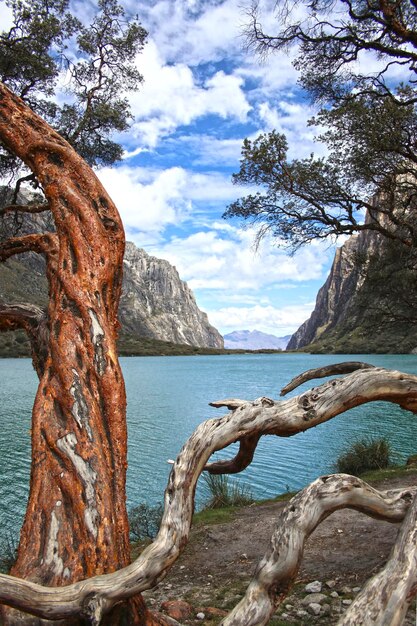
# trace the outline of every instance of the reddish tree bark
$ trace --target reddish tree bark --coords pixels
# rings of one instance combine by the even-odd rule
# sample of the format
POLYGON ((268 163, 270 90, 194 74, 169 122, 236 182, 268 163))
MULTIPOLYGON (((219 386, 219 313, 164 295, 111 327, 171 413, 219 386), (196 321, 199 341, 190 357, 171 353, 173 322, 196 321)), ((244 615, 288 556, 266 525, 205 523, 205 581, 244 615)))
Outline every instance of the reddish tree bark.
MULTIPOLYGON (((47 314, 49 337, 32 416, 32 462, 29 499, 13 575, 48 585, 63 585, 101 573, 111 572, 129 563, 128 525, 125 500, 126 446, 126 403, 124 383, 116 352, 117 312, 121 289, 123 256, 125 243, 123 227, 116 208, 91 169, 57 133, 0 83, 0 140, 30 168, 42 187, 55 221, 56 235, 38 235, 10 240, 0 247, 0 260, 27 249, 42 252, 46 256, 50 296, 47 314)), ((129 611, 128 624, 153 623, 140 596, 117 612, 129 611)), ((39 619, 8 609, 4 618, 7 624, 40 623, 39 619)), ((111 624, 121 623, 121 618, 114 614, 108 618, 111 624)), ((3 314, 3 326, 8 325, 3 314)))

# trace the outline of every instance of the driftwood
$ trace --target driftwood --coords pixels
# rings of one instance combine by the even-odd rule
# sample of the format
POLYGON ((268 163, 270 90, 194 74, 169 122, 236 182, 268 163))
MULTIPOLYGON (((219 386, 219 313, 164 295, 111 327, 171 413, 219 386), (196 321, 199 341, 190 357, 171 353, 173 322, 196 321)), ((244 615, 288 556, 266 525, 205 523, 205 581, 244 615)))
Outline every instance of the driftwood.
MULTIPOLYGON (((287 400, 279 401, 263 398, 250 402, 228 400, 220 401, 214 405, 232 407, 232 411, 222 418, 209 420, 201 424, 183 447, 172 469, 165 495, 165 509, 160 531, 154 542, 130 565, 113 573, 94 577, 63 587, 49 588, 10 576, 0 574, 0 602, 47 619, 62 619, 79 615, 98 625, 105 614, 116 604, 157 584, 165 575, 186 545, 192 517, 196 482, 212 453, 236 441, 254 441, 263 434, 289 436, 326 421, 350 408, 375 400, 386 400, 397 404, 413 413, 417 413, 417 376, 378 368, 366 368, 354 372, 344 378, 331 380, 308 392, 287 400)), ((245 597, 223 622, 224 626, 265 624, 287 592, 297 572, 306 538, 318 524, 334 510, 346 507, 353 508, 378 518, 399 522, 410 508, 404 527, 387 568, 377 577, 377 581, 368 585, 342 618, 339 624, 398 624, 416 590, 416 555, 415 551, 416 503, 411 508, 412 490, 382 495, 355 477, 344 475, 321 477, 293 498, 281 515, 270 549, 260 563, 245 597), (370 617, 363 621, 357 619, 363 610, 370 617)))
POLYGON ((359 369, 368 369, 376 366, 362 362, 351 361, 353 362, 344 362, 321 367, 308 370, 293 378, 286 386, 281 389, 280 395, 284 396, 304 383, 317 378, 322 378, 334 375, 348 374, 359 369))

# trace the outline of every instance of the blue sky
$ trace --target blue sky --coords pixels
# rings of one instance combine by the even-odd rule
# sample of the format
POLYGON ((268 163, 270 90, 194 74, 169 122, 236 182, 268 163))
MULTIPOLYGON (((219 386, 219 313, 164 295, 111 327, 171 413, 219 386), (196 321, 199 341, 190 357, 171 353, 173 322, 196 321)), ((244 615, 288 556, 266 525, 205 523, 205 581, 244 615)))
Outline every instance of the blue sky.
MULTIPOLYGON (((199 306, 208 313, 210 320, 223 334, 238 329, 256 329, 280 336, 291 333, 310 315, 318 289, 325 280, 334 252, 329 243, 312 244, 291 257, 266 238, 256 252, 254 245, 255 231, 221 218, 228 204, 248 190, 231 185, 231 174, 239 169, 240 151, 243 139, 274 128, 287 134, 291 156, 302 157, 321 150, 314 140, 314 131, 305 124, 313 112, 296 83, 297 77, 289 55, 279 54, 262 61, 243 47, 242 27, 247 20, 243 5, 251 0, 157 0, 149 1, 122 0, 126 10, 139 14, 141 22, 149 32, 148 43, 136 62, 145 79, 141 90, 129 97, 135 120, 129 132, 119 138, 125 149, 125 158, 116 168, 99 170, 98 174, 121 211, 127 238, 153 255, 170 261, 193 290, 199 306)), ((264 23, 271 20, 273 3, 264 3, 264 23)), ((83 11, 88 12, 94 3, 83 2, 83 11)))

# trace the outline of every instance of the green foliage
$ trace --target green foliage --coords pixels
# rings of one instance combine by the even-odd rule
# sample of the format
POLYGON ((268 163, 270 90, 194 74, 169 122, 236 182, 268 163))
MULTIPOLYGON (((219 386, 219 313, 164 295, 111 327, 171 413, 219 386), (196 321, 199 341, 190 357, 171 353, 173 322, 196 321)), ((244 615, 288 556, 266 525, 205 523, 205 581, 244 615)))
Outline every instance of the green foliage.
POLYGON ((131 541, 143 541, 149 539, 153 540, 158 533, 163 513, 163 508, 161 504, 152 507, 145 503, 142 503, 130 509, 128 513, 130 532, 130 537, 131 541))
POLYGON ((203 477, 205 484, 208 489, 210 495, 208 501, 204 504, 204 509, 211 509, 244 506, 254 502, 253 495, 248 487, 236 481, 232 483, 228 475, 222 474, 217 475, 208 473, 204 473, 203 477))
MULTIPOLYGON (((136 56, 143 48, 147 33, 141 26, 137 17, 126 13, 116 0, 99 0, 96 13, 90 24, 85 24, 73 15, 74 4, 67 0, 6 0, 6 4, 12 9, 14 23, 10 30, 0 32, 0 72, 1 80, 43 117, 65 138, 90 165, 110 165, 122 157, 122 147, 111 138, 114 133, 124 131, 128 128, 131 116, 128 103, 123 93, 137 89, 143 80, 135 65, 136 56), (57 92, 59 79, 65 83, 65 101, 61 104, 50 98, 57 92)), ((0 174, 14 172, 18 165, 13 155, 3 151, 0 155, 0 174)))
POLYGON ((387 468, 390 464, 391 448, 389 442, 384 438, 365 438, 355 442, 343 453, 338 458, 336 464, 338 472, 350 474, 358 476, 368 471, 387 468))
POLYGON ((299 46, 295 64, 300 73, 300 82, 312 99, 326 105, 310 123, 318 129, 328 157, 288 160, 286 137, 274 131, 244 142, 240 170, 232 179, 236 184, 260 186, 260 192, 243 197, 228 207, 224 217, 237 217, 259 225, 259 238, 269 232, 275 237, 278 244, 285 245, 292 251, 312 240, 369 229, 406 244, 417 246, 417 233, 415 213, 417 192, 417 130, 415 69, 417 58, 417 48, 409 43, 417 38, 417 15, 412 0, 401 0, 391 5, 365 3, 360 0, 341 4, 336 13, 332 3, 327 0, 302 1, 300 10, 293 10, 285 0, 277 2, 277 27, 275 32, 265 33, 262 29, 257 6, 253 4, 252 23, 248 30, 249 43, 262 53, 299 46), (378 54, 381 71, 367 73, 366 61, 356 64, 357 60, 364 52, 378 54), (395 79, 393 69, 400 70, 403 77, 408 75, 408 80, 395 79), (366 210, 370 218, 363 224, 363 215, 366 210), (377 201, 368 200, 373 195, 377 201))

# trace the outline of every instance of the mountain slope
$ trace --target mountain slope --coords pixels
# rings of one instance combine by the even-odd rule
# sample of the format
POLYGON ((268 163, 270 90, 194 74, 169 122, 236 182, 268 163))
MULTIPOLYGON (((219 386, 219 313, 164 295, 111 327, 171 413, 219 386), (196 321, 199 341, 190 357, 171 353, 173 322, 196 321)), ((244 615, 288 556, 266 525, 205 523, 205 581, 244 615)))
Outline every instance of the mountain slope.
POLYGON ((314 311, 290 339, 287 349, 305 349, 312 352, 333 353, 411 353, 417 348, 417 252, 370 231, 364 231, 358 235, 352 236, 337 250, 328 279, 318 292, 314 311))
MULTIPOLYGON (((128 353, 132 353, 142 337, 148 347, 150 340, 208 348, 223 348, 223 339, 220 334, 209 322, 206 314, 198 308, 193 294, 185 282, 181 280, 176 269, 166 261, 150 256, 143 250, 139 249, 132 243, 128 242, 126 246, 122 295, 119 310, 119 317, 121 325, 122 353, 125 342, 129 344, 128 353)), ((0 303, 30 302, 44 307, 48 300, 45 273, 45 264, 42 256, 32 253, 17 256, 0 265, 0 303)), ((52 225, 47 213, 35 215, 22 214, 17 225, 12 214, 3 219, 0 225, 2 237, 10 236, 18 229, 18 236, 52 229, 52 225)), ((19 356, 28 354, 28 344, 23 333, 0 333, 0 356, 19 356)), ((7 190, 0 188, 0 206, 10 202, 7 190)), ((27 202, 27 196, 20 196, 20 202, 27 202)))
POLYGON ((285 350, 288 342, 291 336, 279 337, 259 331, 240 330, 238 331, 234 331, 228 334, 224 335, 224 342, 225 348, 232 349, 240 349, 253 350, 266 349, 285 350))

